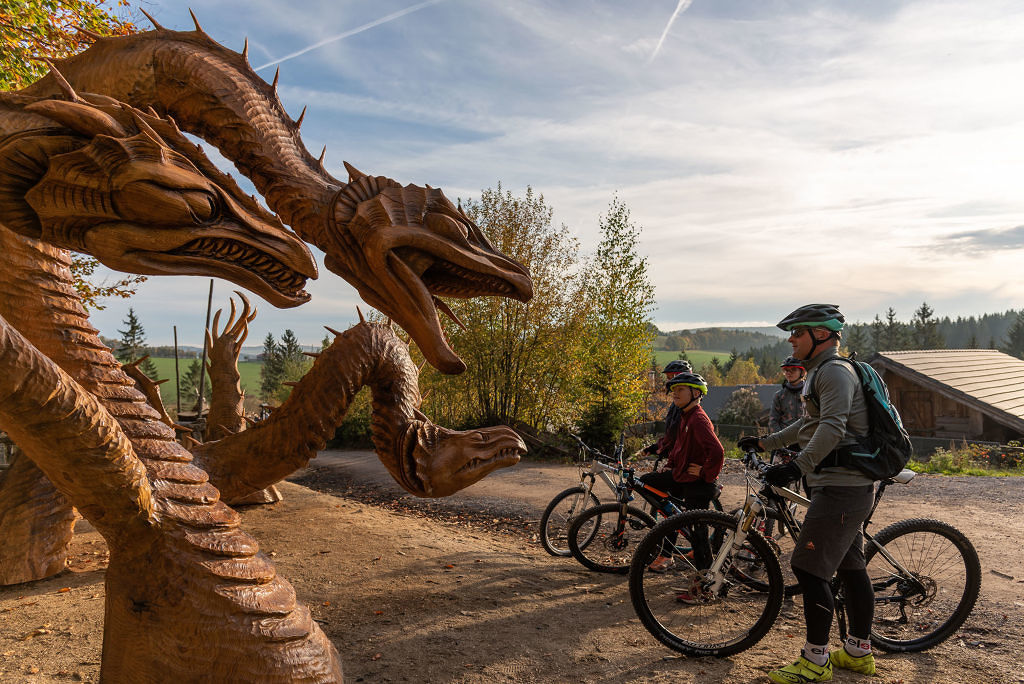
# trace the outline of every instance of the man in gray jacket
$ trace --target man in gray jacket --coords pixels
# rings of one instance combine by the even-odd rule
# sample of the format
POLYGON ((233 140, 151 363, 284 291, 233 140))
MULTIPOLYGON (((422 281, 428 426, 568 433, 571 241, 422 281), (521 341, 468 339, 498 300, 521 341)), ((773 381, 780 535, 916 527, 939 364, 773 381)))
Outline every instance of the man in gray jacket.
POLYGON ((801 452, 790 463, 771 466, 765 473, 765 480, 778 487, 805 475, 811 501, 790 563, 803 591, 807 641, 795 663, 769 673, 770 680, 784 684, 795 684, 831 680, 833 665, 868 675, 876 672, 869 639, 873 610, 873 589, 865 567, 861 529, 873 502, 873 481, 858 470, 838 465, 837 449, 856 444, 855 436, 866 434, 869 427, 863 394, 855 372, 849 363, 836 361, 845 319, 835 305, 815 304, 800 307, 777 324, 789 333, 794 357, 804 361, 808 373, 803 389, 806 413, 802 419, 764 438, 748 437, 740 440, 740 448, 775 449, 797 442, 801 452), (836 573, 846 588, 850 635, 841 649, 829 653, 828 641, 834 614, 834 599, 829 582, 836 573))

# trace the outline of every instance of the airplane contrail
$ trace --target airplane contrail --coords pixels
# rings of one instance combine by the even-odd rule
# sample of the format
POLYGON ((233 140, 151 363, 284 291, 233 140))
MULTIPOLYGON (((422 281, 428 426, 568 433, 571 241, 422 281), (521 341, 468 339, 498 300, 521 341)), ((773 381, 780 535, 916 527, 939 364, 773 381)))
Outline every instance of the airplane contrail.
POLYGON ((429 6, 437 4, 445 0, 428 0, 390 14, 358 27, 345 32, 325 39, 282 57, 255 68, 257 71, 283 62, 311 51, 329 43, 344 39, 429 6))
POLYGON ((671 27, 679 14, 685 11, 692 4, 693 0, 678 0, 677 7, 671 16, 652 53, 647 61, 648 64, 652 62, 659 52, 671 27))

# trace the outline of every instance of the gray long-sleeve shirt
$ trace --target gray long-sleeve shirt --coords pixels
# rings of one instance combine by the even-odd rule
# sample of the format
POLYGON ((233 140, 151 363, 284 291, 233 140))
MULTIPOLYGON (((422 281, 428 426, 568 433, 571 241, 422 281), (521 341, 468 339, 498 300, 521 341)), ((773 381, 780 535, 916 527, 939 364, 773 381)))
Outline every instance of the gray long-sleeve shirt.
POLYGON ((854 435, 866 435, 869 427, 863 394, 855 370, 845 361, 826 362, 839 356, 835 348, 829 348, 807 362, 808 375, 804 383, 805 417, 784 429, 760 440, 768 451, 798 442, 801 448, 800 455, 795 461, 807 479, 808 486, 861 486, 869 484, 873 481, 858 470, 842 467, 823 468, 819 473, 813 473, 818 464, 838 446, 857 444, 854 435), (806 397, 813 387, 818 402, 806 397))

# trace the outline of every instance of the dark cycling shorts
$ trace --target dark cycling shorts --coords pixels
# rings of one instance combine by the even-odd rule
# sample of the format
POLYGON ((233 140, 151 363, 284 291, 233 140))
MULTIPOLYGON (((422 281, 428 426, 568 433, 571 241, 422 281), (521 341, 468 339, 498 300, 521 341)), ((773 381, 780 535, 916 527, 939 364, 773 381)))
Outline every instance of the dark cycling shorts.
POLYGON ((806 514, 791 562, 793 568, 798 568, 827 581, 831 580, 837 569, 856 570, 865 568, 861 527, 872 507, 874 489, 873 485, 857 486, 835 486, 813 487, 810 493, 811 502, 806 514))

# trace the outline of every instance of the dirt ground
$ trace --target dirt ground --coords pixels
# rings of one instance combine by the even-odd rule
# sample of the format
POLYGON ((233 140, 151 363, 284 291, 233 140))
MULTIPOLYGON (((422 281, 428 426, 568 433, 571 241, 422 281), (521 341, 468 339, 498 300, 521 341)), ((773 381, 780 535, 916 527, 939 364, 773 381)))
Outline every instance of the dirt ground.
MULTIPOLYGON (((341 653, 348 682, 766 682, 765 672, 794 658, 803 641, 800 604, 787 602, 777 626, 760 644, 745 652, 725 659, 681 657, 657 643, 635 619, 624 577, 593 574, 572 560, 548 556, 537 541, 537 522, 548 499, 577 480, 574 467, 526 462, 501 472, 446 500, 421 500, 403 494, 366 452, 326 452, 281 487, 285 501, 243 510, 244 526, 273 557, 280 574, 290 580, 341 653)), ((1024 682, 1024 558, 1020 530, 1024 506, 1024 483, 1017 479, 920 476, 907 486, 891 487, 876 518, 879 526, 908 517, 937 517, 959 526, 975 543, 982 561, 983 587, 977 607, 963 629, 939 648, 913 655, 879 655, 879 682, 893 683, 1024 682)), ((104 541, 85 523, 80 521, 71 570, 51 580, 0 589, 0 682, 97 681, 101 653, 105 555, 104 541)), ((724 503, 739 502, 744 493, 736 464, 728 465, 724 503)), ((863 682, 862 676, 837 671, 834 682, 863 682)))

